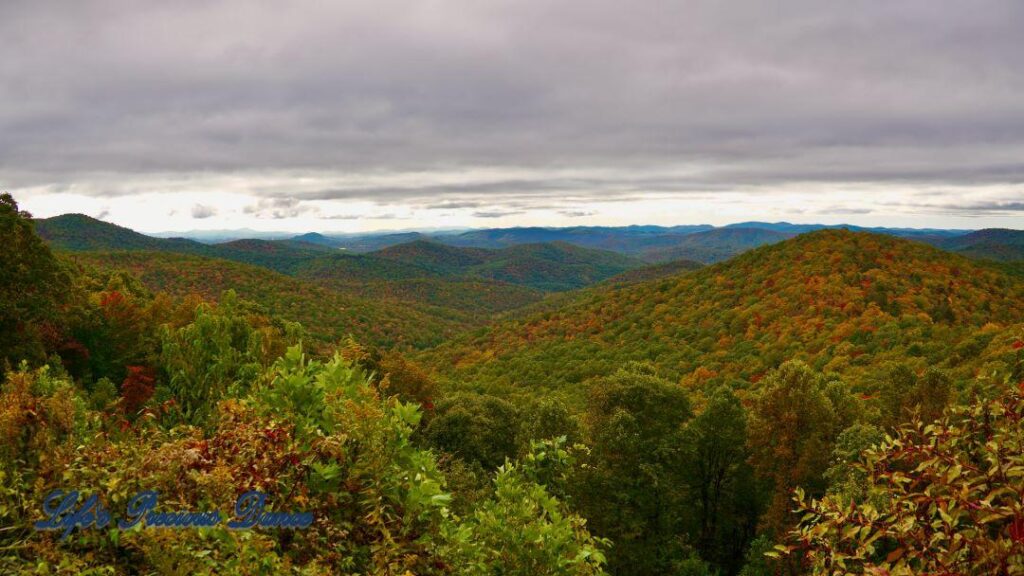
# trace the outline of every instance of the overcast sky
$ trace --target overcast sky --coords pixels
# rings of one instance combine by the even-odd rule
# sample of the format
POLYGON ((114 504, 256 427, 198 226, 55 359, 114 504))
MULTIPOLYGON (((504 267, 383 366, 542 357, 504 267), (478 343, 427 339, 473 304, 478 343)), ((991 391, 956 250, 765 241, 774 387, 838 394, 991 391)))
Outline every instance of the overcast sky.
POLYGON ((992 226, 1024 228, 1024 1, 730 1, 488 0, 354 1, 0 1, 0 8, 0 184, 38 217, 78 211, 143 231, 238 228, 334 231, 455 226, 724 223, 751 219, 969 228, 992 226))

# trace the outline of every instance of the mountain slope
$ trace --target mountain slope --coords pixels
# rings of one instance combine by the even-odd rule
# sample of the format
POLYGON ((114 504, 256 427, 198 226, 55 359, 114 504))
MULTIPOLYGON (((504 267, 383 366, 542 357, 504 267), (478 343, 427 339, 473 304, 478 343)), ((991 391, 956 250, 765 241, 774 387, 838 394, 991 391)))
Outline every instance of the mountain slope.
POLYGON ((645 250, 641 255, 644 260, 651 262, 663 262, 682 259, 691 260, 707 264, 724 260, 750 249, 780 241, 793 237, 796 233, 776 231, 758 228, 728 227, 694 233, 683 237, 675 245, 645 250))
POLYGON ((65 214, 58 216, 34 221, 36 232, 53 248, 72 251, 99 250, 162 250, 201 254, 214 252, 209 247, 196 241, 179 238, 156 238, 144 235, 127 228, 101 221, 82 214, 65 214))
POLYGON ((517 245, 499 251, 497 255, 484 263, 469 270, 470 275, 522 285, 549 291, 561 291, 579 288, 595 283, 642 265, 639 261, 623 255, 607 251, 584 248, 563 242, 517 245))
POLYGON ((980 258, 1001 261, 1009 261, 1024 260, 1024 231, 1008 229, 985 229, 941 241, 935 244, 944 249, 959 253, 974 258, 980 258))
POLYGON ((265 306, 269 314, 301 323, 315 340, 326 343, 334 342, 351 334, 363 342, 387 346, 420 347, 436 344, 470 326, 469 320, 451 312, 426 306, 411 307, 400 303, 360 298, 332 290, 259 267, 218 259, 171 253, 139 251, 119 252, 89 252, 69 254, 68 258, 80 265, 127 271, 137 276, 148 288, 178 296, 197 294, 215 301, 225 290, 233 289, 243 298, 265 306))
POLYGON ((486 248, 503 248, 516 245, 555 242, 563 242, 583 247, 612 251, 627 254, 635 254, 647 248, 672 245, 687 234, 712 229, 710 225, 686 225, 672 227, 650 226, 601 227, 586 226, 563 228, 524 227, 515 228, 474 230, 458 234, 434 235, 436 241, 455 246, 486 248))
POLYGON ((818 367, 837 372, 862 389, 871 390, 893 360, 917 369, 935 365, 969 374, 986 348, 1005 344, 997 327, 1024 321, 1024 282, 923 244, 880 235, 828 229, 750 251, 731 260, 687 274, 635 285, 588 290, 558 309, 507 322, 423 354, 436 371, 460 380, 519 385, 567 386, 610 373, 629 360, 652 360, 664 374, 692 385, 730 384, 742 387, 757 381, 767 370, 788 359, 801 358, 818 367))
POLYGON ((463 321, 475 325, 483 325, 495 315, 527 306, 543 300, 548 293, 537 289, 502 282, 477 279, 441 278, 420 277, 403 279, 383 280, 348 281, 337 279, 320 279, 316 283, 339 292, 369 299, 402 302, 409 306, 425 305, 449 310, 466 315, 463 321))
POLYGON ((417 232, 404 232, 402 233, 392 233, 365 235, 351 237, 331 238, 332 245, 354 253, 361 253, 370 252, 391 246, 428 238, 424 234, 417 232))
POLYGON ((595 283, 630 269, 639 267, 642 263, 632 258, 609 251, 584 248, 563 242, 554 242, 535 244, 519 244, 500 249, 456 247, 428 241, 415 241, 370 253, 370 256, 425 268, 437 275, 454 278, 498 281, 545 291, 561 291, 574 289, 595 283))
MULTIPOLYGON (((337 253, 334 248, 291 240, 276 240, 242 239, 208 246, 209 250, 207 255, 262 267, 286 274, 292 274, 310 261, 337 253)), ((165 247, 163 251, 174 251, 165 247)))
POLYGON ((388 247, 371 253, 373 256, 397 262, 420 266, 439 274, 450 275, 462 274, 474 266, 482 264, 496 257, 498 252, 491 250, 450 246, 433 241, 421 240, 414 241, 388 247))
POLYGON ((689 260, 676 260, 659 264, 654 264, 631 270, 620 274, 608 279, 606 282, 613 284, 620 284, 645 282, 678 275, 683 273, 695 271, 704 267, 700 262, 689 260))

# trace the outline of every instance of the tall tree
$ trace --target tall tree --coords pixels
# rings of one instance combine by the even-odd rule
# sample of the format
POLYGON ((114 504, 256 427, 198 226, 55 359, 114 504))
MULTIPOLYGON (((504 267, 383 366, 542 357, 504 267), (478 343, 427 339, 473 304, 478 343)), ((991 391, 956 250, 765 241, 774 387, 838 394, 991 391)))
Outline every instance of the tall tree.
POLYGON ((752 463, 759 477, 771 487, 770 503, 762 522, 772 534, 782 534, 794 521, 790 512, 792 490, 800 485, 811 494, 823 494, 826 486, 821 473, 826 470, 836 434, 837 415, 828 393, 829 387, 827 379, 799 361, 791 361, 783 364, 763 380, 764 389, 753 408, 749 439, 752 463))
MULTIPOLYGON (((743 476, 750 473, 746 462, 747 418, 744 408, 731 389, 723 386, 715 389, 711 394, 703 411, 688 423, 683 433, 682 441, 686 462, 685 480, 690 490, 696 510, 697 547, 702 557, 721 566, 736 564, 734 560, 741 557, 747 541, 752 535, 751 517, 756 524, 756 510, 740 515, 736 513, 735 505, 743 476)), ((734 570, 739 566, 730 566, 734 570)))
POLYGON ((60 304, 66 297, 70 284, 69 277, 40 238, 36 235, 30 214, 20 210, 14 198, 8 193, 0 194, 0 295, 0 375, 4 370, 4 364, 15 364, 23 359, 39 363, 47 354, 44 338, 46 332, 55 330, 60 304))
POLYGON ((594 532, 615 542, 609 556, 609 567, 614 574, 663 574, 671 571, 673 564, 689 556, 682 537, 685 511, 689 506, 682 480, 685 464, 680 442, 683 427, 691 414, 690 404, 683 389, 657 376, 649 365, 632 364, 597 382, 591 389, 585 419, 592 446, 589 460, 574 485, 573 501, 587 519, 594 532))

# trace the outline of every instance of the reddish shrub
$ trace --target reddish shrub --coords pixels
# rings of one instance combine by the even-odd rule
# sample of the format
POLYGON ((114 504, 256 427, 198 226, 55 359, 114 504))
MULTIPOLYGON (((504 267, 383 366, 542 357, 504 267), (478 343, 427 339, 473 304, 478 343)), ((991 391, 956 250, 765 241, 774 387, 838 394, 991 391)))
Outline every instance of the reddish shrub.
POLYGON ((123 410, 129 414, 135 414, 151 398, 154 392, 155 375, 153 369, 145 366, 127 366, 127 375, 121 386, 121 393, 123 400, 123 410))

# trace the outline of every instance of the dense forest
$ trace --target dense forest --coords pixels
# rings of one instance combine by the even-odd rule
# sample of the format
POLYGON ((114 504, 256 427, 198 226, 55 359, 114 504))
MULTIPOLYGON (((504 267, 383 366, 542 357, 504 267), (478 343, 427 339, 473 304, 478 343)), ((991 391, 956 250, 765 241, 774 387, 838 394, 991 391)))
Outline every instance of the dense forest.
MULTIPOLYGON (((369 254, 339 254, 329 239, 203 243, 152 238, 114 227, 91 236, 91 223, 74 218, 37 223, 6 194, 0 200, 0 417, 0 573, 77 574, 405 574, 532 575, 1016 574, 1024 572, 1024 445, 1024 275, 1002 247, 1000 262, 968 259, 973 241, 940 249, 948 239, 833 229, 715 233, 729 243, 722 251, 695 240, 713 266, 684 260, 647 268, 630 255, 602 250, 624 241, 637 254, 706 230, 634 230, 627 242, 605 230, 577 230, 589 248, 548 237, 518 243, 510 232, 367 245, 369 254), (267 493, 272 511, 307 510, 314 520, 304 529, 161 528, 33 530, 53 490, 81 490, 120 512, 139 491, 157 490, 162 512, 230 509, 250 489, 267 493)), ((978 242, 1012 246, 1014 234, 989 234, 978 242)))

